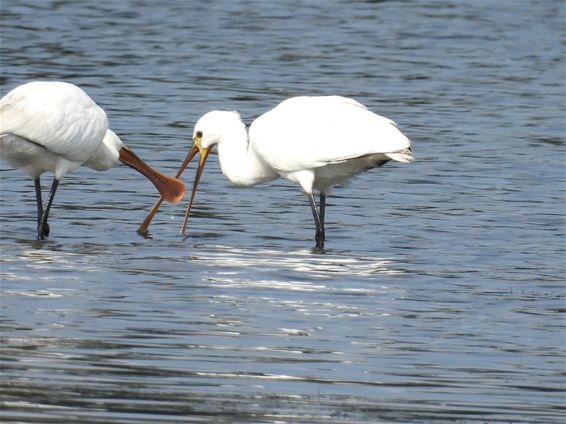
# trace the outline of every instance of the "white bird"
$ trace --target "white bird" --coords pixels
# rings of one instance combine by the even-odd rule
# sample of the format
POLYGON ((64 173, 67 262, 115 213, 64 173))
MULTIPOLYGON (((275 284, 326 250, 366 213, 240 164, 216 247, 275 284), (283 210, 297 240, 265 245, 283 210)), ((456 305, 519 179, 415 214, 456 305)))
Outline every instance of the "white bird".
MULTIPOLYGON (((299 184, 308 196, 316 227, 315 239, 317 248, 324 248, 326 198, 333 186, 343 184, 356 174, 384 164, 389 161, 408 162, 414 159, 411 150, 411 142, 397 127, 393 121, 369 111, 365 106, 352 99, 336 96, 317 97, 295 97, 285 100, 273 109, 258 117, 251 125, 248 132, 238 113, 227 111, 211 111, 199 119, 194 129, 192 147, 177 174, 178 177, 196 154, 200 152, 200 159, 181 232, 184 232, 198 183, 208 155, 214 145, 218 145, 218 155, 222 172, 236 186, 249 186, 283 177, 299 184), (321 194, 318 207, 314 195, 315 190, 321 194)), ((158 201, 138 230, 142 233, 146 232, 152 218, 160 205, 158 201)))
POLYGON ((21 168, 34 179, 37 204, 38 239, 44 239, 49 233, 48 216, 59 181, 68 173, 83 165, 96 170, 106 170, 113 167, 120 161, 140 172, 150 180, 168 201, 177 202, 184 196, 184 186, 182 182, 152 169, 125 146, 116 134, 109 129, 106 114, 82 89, 70 83, 35 81, 16 87, 0 100, 0 157, 16 168, 21 168), (42 201, 40 175, 47 171, 53 171, 54 177, 47 204, 44 209, 42 201))

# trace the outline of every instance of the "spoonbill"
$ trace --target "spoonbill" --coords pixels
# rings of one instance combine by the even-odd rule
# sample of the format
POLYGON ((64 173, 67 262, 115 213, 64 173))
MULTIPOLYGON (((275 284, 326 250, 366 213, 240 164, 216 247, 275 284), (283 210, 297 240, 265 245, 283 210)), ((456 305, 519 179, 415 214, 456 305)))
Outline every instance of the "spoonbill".
POLYGON ((99 171, 109 169, 121 162, 140 172, 154 184, 165 200, 172 202, 180 201, 185 191, 184 184, 180 181, 154 170, 134 154, 109 127, 106 114, 82 89, 70 83, 60 82, 34 81, 14 88, 0 100, 0 157, 16 168, 22 169, 34 179, 37 205, 37 239, 43 239, 49 235, 48 217, 59 182, 68 173, 83 165, 99 171), (42 201, 40 175, 48 170, 55 174, 45 209, 42 201))
MULTIPOLYGON (((409 162, 414 159, 411 150, 411 142, 397 127, 393 121, 372 112, 356 100, 338 96, 327 96, 313 97, 304 96, 289 98, 256 119, 247 130, 238 113, 231 111, 210 111, 200 118, 194 128, 192 146, 177 173, 178 178, 197 152, 200 156, 190 199, 180 234, 184 233, 198 184, 208 156, 213 146, 218 144, 218 156, 222 173, 236 186, 251 186, 283 177, 298 184, 308 196, 316 228, 315 236, 316 248, 324 249, 326 198, 333 186, 346 183, 350 178, 361 172, 384 165, 387 161, 409 162), (316 205, 314 190, 320 193, 319 205, 316 205)), ((146 233, 150 222, 160 205, 160 198, 138 229, 141 234, 146 233)))

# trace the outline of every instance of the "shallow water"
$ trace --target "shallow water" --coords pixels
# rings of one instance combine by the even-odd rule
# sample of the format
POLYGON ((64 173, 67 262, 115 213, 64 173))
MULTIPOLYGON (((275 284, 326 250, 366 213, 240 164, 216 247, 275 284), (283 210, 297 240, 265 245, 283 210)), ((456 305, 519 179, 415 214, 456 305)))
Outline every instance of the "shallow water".
MULTIPOLYGON (((358 423, 374 422, 555 423, 564 422, 565 169, 564 164, 564 4, 560 1, 367 1, 259 2, 239 0, 160 3, 130 0, 121 2, 13 1, 1 3, 2 93, 30 79, 62 79, 81 85, 108 113, 112 128, 148 163, 173 174, 189 146, 192 127, 200 115, 213 108, 238 110, 247 122, 287 97, 300 94, 341 94, 354 97, 375 111, 393 119, 413 141, 417 163, 385 165, 334 191, 327 212, 327 251, 312 250, 314 230, 307 199, 293 184, 282 180, 249 189, 231 188, 212 157, 201 183, 187 239, 178 235, 184 206, 164 205, 144 239, 135 232, 156 197, 151 185, 124 166, 103 173, 81 168, 61 183, 50 219, 52 235, 45 241, 34 241, 35 200, 32 180, 3 163, 0 174, 2 367, 0 396, 3 422, 137 422, 358 423)), ((190 185, 192 171, 183 178, 190 185)))

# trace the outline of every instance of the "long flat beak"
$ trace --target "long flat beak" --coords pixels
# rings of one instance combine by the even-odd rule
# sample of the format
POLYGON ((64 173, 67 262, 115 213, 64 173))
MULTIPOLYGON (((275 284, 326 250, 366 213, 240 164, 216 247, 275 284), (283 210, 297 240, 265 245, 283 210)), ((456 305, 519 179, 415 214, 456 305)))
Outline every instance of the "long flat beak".
MULTIPOLYGON (((194 181, 191 195, 190 200, 187 206, 182 226, 180 232, 181 235, 185 235, 185 232, 189 217, 192 206, 199 182, 207 159, 213 146, 209 146, 208 148, 203 148, 200 143, 200 137, 196 137, 193 141, 193 146, 195 146, 200 154, 199 162, 194 181)), ((191 158, 194 157, 195 152, 191 158)))
POLYGON ((185 191, 185 186, 181 181, 177 179, 164 174, 152 168, 142 160, 131 150, 128 147, 124 146, 119 150, 119 160, 139 172, 151 181, 166 201, 171 202, 178 202, 183 198, 185 191))
MULTIPOLYGON (((189 150, 183 162, 180 166, 174 178, 179 178, 182 174, 188 165, 197 153, 201 153, 202 158, 202 154, 200 144, 200 137, 195 137, 189 150)), ((142 223, 138 228, 138 233, 145 236, 148 232, 148 228, 153 218, 159 209, 165 197, 161 196, 156 202, 142 223)), ((194 196, 194 193, 191 198, 191 200, 194 196)))

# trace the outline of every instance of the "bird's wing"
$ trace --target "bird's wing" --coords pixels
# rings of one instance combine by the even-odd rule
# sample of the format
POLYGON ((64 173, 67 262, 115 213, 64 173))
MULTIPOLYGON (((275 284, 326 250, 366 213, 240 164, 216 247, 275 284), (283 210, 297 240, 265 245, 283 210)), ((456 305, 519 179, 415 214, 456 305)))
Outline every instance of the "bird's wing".
POLYGON ((52 152, 62 156, 71 161, 83 163, 98 148, 107 130, 108 124, 105 112, 81 89, 71 84, 55 82, 34 82, 17 87, 0 100, 0 134, 13 134, 26 139, 47 149, 52 152))
POLYGON ((325 97, 297 97, 286 100, 254 121, 250 129, 250 141, 260 156, 274 169, 285 172, 292 172, 302 169, 312 169, 332 163, 343 162, 351 158, 380 153, 386 154, 405 150, 410 147, 410 140, 401 133, 394 122, 370 111, 355 100, 336 96, 325 97))

